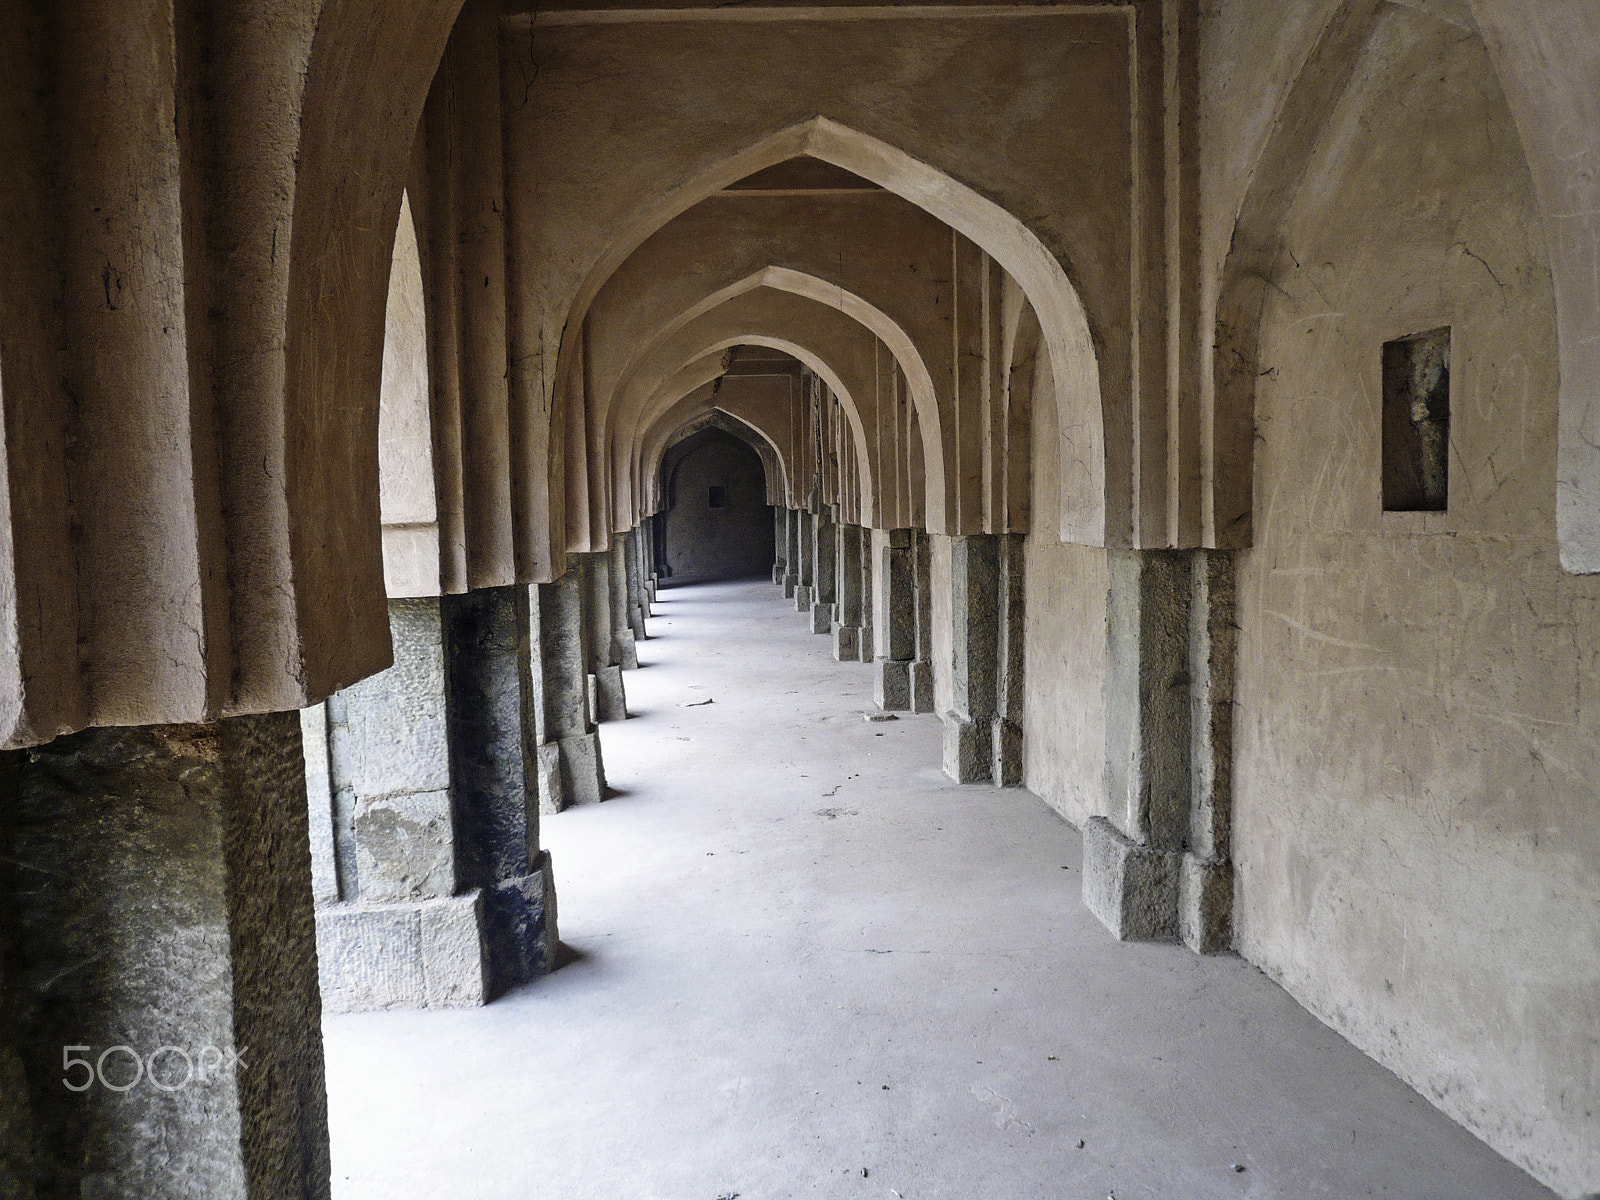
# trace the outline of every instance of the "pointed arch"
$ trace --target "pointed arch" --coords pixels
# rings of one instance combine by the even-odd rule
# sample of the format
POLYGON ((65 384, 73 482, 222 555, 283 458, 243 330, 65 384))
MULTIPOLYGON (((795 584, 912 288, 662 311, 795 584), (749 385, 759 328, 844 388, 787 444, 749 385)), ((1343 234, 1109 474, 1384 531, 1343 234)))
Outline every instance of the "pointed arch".
POLYGON ((560 357, 565 362, 593 298, 618 266, 658 228, 711 194, 756 171, 802 155, 817 158, 860 175, 928 211, 984 249, 1017 281, 1038 315, 1055 382, 1062 470, 1059 533, 1063 541, 1124 544, 1131 540, 1131 429, 1120 429, 1114 442, 1108 442, 1105 400, 1101 390, 1098 358, 1083 303, 1060 263, 1038 237, 1013 215, 947 174, 888 143, 820 115, 775 132, 728 157, 697 178, 670 189, 634 212, 620 227, 585 278, 564 315, 560 357))

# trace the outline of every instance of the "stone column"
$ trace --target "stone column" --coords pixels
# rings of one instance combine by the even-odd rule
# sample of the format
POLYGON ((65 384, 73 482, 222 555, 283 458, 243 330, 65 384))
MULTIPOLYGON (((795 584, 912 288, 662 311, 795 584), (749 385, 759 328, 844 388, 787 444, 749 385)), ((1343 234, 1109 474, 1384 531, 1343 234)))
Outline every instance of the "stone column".
POLYGON ((586 628, 586 642, 589 656, 588 669, 590 677, 589 694, 592 719, 597 721, 620 720, 627 716, 622 667, 616 652, 613 635, 615 625, 611 611, 613 592, 610 577, 610 552, 568 555, 579 574, 586 628))
POLYGON ((873 663, 875 656, 875 614, 873 560, 873 530, 869 527, 861 527, 859 532, 857 569, 860 575, 861 607, 861 628, 858 637, 858 660, 863 663, 873 663))
POLYGON ((833 652, 836 661, 859 662, 861 653, 861 634, 863 603, 861 542, 865 532, 859 525, 843 524, 838 527, 837 573, 838 619, 833 626, 834 643, 833 652))
POLYGON ((1120 939, 1182 937, 1197 951, 1213 952, 1231 942, 1231 869, 1228 864, 1230 739, 1233 662, 1232 564, 1228 554, 1202 551, 1111 551, 1107 637, 1107 801, 1112 817, 1094 817, 1084 826, 1084 902, 1120 939))
POLYGON ((815 516, 806 509, 796 510, 798 555, 798 573, 793 595, 796 611, 809 614, 812 604, 814 573, 814 548, 815 516))
POLYGON ((529 586, 530 675, 533 685, 534 742, 537 747, 539 792, 542 811, 552 814, 574 804, 599 802, 605 797, 606 786, 598 732, 594 728, 587 698, 587 677, 581 589, 577 569, 569 569, 557 582, 529 586))
POLYGON ((488 993, 480 895, 460 881, 450 745, 442 602, 439 598, 390 600, 389 608, 395 665, 302 712, 319 953, 324 1003, 330 1011, 358 1011, 396 1007, 470 1006, 485 1003, 488 993))
POLYGON ((813 589, 810 613, 812 633, 825 635, 831 634, 836 596, 836 527, 831 507, 823 505, 814 517, 813 554, 813 589))
MULTIPOLYGON (((648 602, 643 586, 642 562, 640 556, 641 539, 637 531, 630 531, 624 535, 625 584, 627 603, 627 623, 634 642, 641 641, 647 637, 645 624, 648 602)), ((636 653, 634 666, 637 667, 636 653)))
POLYGON ((528 596, 526 587, 508 586, 443 597, 448 726, 457 869, 460 885, 481 890, 490 996, 527 981, 554 968, 558 948, 555 891, 548 852, 539 850, 539 804, 532 739, 528 596))
POLYGON ((614 661, 624 669, 636 669, 638 665, 636 646, 636 632, 632 625, 631 600, 628 577, 628 555, 625 534, 615 534, 612 539, 608 577, 611 589, 612 638, 614 647, 614 661))
POLYGON ((329 1159, 315 932, 299 720, 293 712, 232 718, 208 724, 93 729, 0 758, 0 901, 10 986, 4 1035, 14 1049, 0 1064, 7 1093, 0 1110, 33 1134, 22 1154, 9 1144, 0 1172, 6 1195, 231 1200, 329 1196, 329 1159))
POLYGON ((799 510, 786 508, 782 510, 785 515, 784 543, 785 549, 785 572, 782 580, 785 598, 792 598, 800 581, 800 570, 799 566, 803 545, 799 510))
POLYGON ((886 532, 887 543, 882 552, 884 623, 877 638, 878 655, 875 659, 875 701, 884 711, 908 711, 912 708, 911 669, 916 650, 916 613, 913 530, 897 529, 886 532))
POLYGON ((929 713, 934 712, 934 684, 932 663, 933 643, 931 595, 931 545, 929 536, 924 530, 912 530, 915 651, 910 667, 910 696, 912 712, 929 713))
POLYGON ((957 783, 988 781, 992 774, 994 725, 996 717, 996 603, 998 596, 998 563, 994 535, 951 537, 951 677, 952 709, 943 715, 943 769, 957 783))
POLYGON ((781 587, 786 573, 787 555, 787 509, 782 506, 775 506, 773 510, 775 555, 772 570, 772 579, 774 584, 781 587))
POLYGON ((996 535, 997 572, 996 621, 996 678, 995 695, 996 707, 992 739, 992 782, 998 786, 1017 786, 1023 782, 1022 732, 1025 697, 1025 628, 1024 589, 1025 534, 996 535))

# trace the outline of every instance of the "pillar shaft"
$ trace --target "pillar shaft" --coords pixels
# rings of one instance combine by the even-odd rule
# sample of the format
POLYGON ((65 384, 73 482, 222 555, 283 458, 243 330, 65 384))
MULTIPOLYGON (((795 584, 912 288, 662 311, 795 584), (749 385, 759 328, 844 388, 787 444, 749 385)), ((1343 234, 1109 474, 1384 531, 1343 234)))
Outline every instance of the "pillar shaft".
POLYGON ((931 564, 931 540, 924 530, 912 530, 915 630, 915 652, 910 670, 912 711, 925 714, 934 711, 934 685, 932 665, 933 648, 931 564))
POLYGON ((785 573, 783 578, 784 596, 791 599, 800 581, 800 565, 802 540, 800 514, 799 510, 786 508, 781 510, 784 514, 785 573))
POLYGON ((831 633, 836 599, 836 526, 831 508, 823 505, 813 519, 812 560, 813 584, 812 603, 810 611, 812 632, 825 635, 831 633))
POLYGON ((775 585, 782 586, 787 564, 787 508, 776 505, 773 509, 774 523, 774 543, 775 549, 772 573, 772 580, 775 585))
POLYGON ((609 551, 569 555, 580 573, 589 671, 594 680, 590 686, 592 715, 595 720, 604 721, 625 719, 627 713, 621 661, 614 637, 615 623, 612 613, 611 557, 609 551))
POLYGON ((1227 851, 1233 657, 1233 578, 1231 558, 1223 551, 1114 551, 1109 554, 1111 585, 1108 601, 1106 755, 1107 817, 1095 817, 1085 826, 1084 898, 1091 910, 1121 938, 1181 937, 1197 951, 1214 952, 1231 941, 1231 874, 1227 851))
POLYGON ((9 942, 6 975, 18 993, 11 1074, 26 1076, 26 1117, 34 1133, 31 1157, 1 1166, 24 1185, 6 1194, 57 1196, 158 1196, 210 1200, 329 1196, 329 1166, 316 950, 299 722, 294 712, 226 719, 212 724, 93 729, 8 758, 0 769, 0 875, 9 942))
POLYGON ((883 620, 877 638, 879 655, 875 660, 875 701, 885 711, 909 711, 911 707, 911 666, 916 650, 916 611, 913 534, 908 528, 886 532, 881 564, 883 620))
POLYGON ((865 532, 860 526, 846 523, 838 526, 837 533, 836 562, 837 618, 832 627, 834 642, 833 653, 837 661, 859 661, 863 620, 862 539, 865 532))
POLYGON ((997 714, 997 631, 999 588, 999 565, 994 534, 951 537, 951 653, 950 670, 952 709, 944 715, 944 771, 953 779, 964 784, 991 778, 993 724, 997 714))
POLYGON ((611 592, 610 616, 612 624, 611 633, 614 649, 614 661, 625 669, 637 668, 636 635, 631 623, 631 601, 628 578, 628 555, 625 534, 615 534, 609 552, 608 580, 611 592))
POLYGON ((573 804, 599 802, 605 795, 605 779, 599 739, 589 712, 581 588, 576 570, 570 570, 557 581, 528 587, 530 677, 533 683, 534 742, 537 748, 539 792, 542 812, 557 812, 573 804))

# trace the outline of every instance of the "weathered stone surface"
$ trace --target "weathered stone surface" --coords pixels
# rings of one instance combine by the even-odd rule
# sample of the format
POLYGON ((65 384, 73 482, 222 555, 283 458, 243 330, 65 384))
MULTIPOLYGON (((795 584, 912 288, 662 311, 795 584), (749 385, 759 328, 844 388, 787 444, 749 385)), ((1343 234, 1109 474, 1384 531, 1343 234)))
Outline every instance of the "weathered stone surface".
POLYGON ((910 661, 879 658, 874 661, 874 699, 880 708, 888 712, 911 711, 911 665, 910 661))
POLYGON ((860 661, 861 652, 859 639, 861 632, 859 628, 838 624, 833 627, 833 656, 836 662, 853 662, 860 661))
POLYGON ((1103 817, 1094 817, 1083 829, 1083 901, 1089 910, 1120 940, 1149 940, 1177 937, 1178 893, 1182 854, 1134 843, 1103 817))
POLYGON ((613 656, 618 666, 626 670, 636 669, 639 664, 634 631, 630 627, 613 631, 613 656))
POLYGON ((346 904, 323 906, 316 913, 318 951, 325 1009, 330 1012, 355 1012, 394 1008, 469 1007, 483 1004, 488 997, 481 891, 474 889, 460 896, 390 904, 346 904))
POLYGON ((1023 782, 1024 747, 1022 727, 1003 717, 995 717, 992 723, 991 742, 991 781, 998 786, 1020 786, 1023 782))
POLYGON ((797 612, 809 614, 812 607, 812 587, 807 584, 797 584, 793 592, 794 605, 797 612))
POLYGON ((534 859, 531 871, 497 881, 483 892, 484 927, 491 995, 498 995, 554 969, 559 950, 555 887, 548 852, 540 852, 534 859))
POLYGON ((560 783, 565 806, 581 804, 597 803, 605 798, 607 787, 598 732, 585 735, 568 737, 556 742, 560 756, 560 783))
POLYGON ((625 685, 620 664, 601 668, 591 677, 595 682, 595 697, 596 719, 601 722, 627 719, 625 685))
POLYGON ((541 813, 548 814, 560 812, 570 804, 562 779, 561 766, 561 752, 559 743, 551 742, 535 746, 535 768, 541 813))
POLYGON ((933 666, 931 662, 924 660, 915 660, 908 664, 911 704, 911 711, 918 713, 931 713, 935 711, 935 684, 933 666))
POLYGON ((152 1196, 231 1200, 262 1196, 327 1197, 329 1178, 315 939, 299 718, 292 711, 195 725, 97 729, 59 739, 12 761, 0 788, 0 892, 14 932, 7 980, 20 994, 15 1051, 26 1073, 35 1133, 32 1182, 40 1196, 152 1196), (131 1053, 157 1057, 158 1083, 176 1084, 183 1075, 181 1051, 206 1072, 164 1091, 145 1076, 121 1093, 96 1083, 81 1093, 63 1088, 62 1046, 74 1046, 116 1086, 133 1078, 131 1053))
POLYGON ((1182 857, 1178 894, 1178 936, 1192 951, 1203 954, 1218 954, 1232 949, 1232 919, 1234 880, 1231 865, 1224 861, 1206 861, 1187 851, 1182 857))
POLYGON ((945 774, 958 783, 989 782, 992 770, 992 722, 988 719, 975 719, 948 712, 943 719, 942 763, 945 774))
POLYGON ((820 635, 828 635, 832 632, 834 621, 834 606, 830 603, 820 603, 814 602, 808 614, 812 633, 820 635))

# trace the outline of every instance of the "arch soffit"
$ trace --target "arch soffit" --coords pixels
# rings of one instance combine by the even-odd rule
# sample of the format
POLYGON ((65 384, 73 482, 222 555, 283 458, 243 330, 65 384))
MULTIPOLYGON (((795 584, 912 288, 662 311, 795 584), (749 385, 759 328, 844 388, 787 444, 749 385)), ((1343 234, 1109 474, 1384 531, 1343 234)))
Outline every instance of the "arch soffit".
MULTIPOLYGON (((916 412, 923 445, 927 513, 943 512, 945 472, 940 413, 932 378, 923 357, 906 331, 883 311, 848 290, 804 272, 770 266, 714 292, 672 319, 632 358, 619 379, 617 395, 621 396, 651 354, 693 321, 760 288, 796 295, 836 310, 867 329, 886 345, 899 365, 916 412)), ((863 463, 866 458, 867 438, 854 397, 846 404, 863 463)), ((620 431, 611 426, 613 409, 608 405, 605 428, 606 446, 620 431)), ((850 392, 831 383, 836 395, 843 399, 850 392)))
MULTIPOLYGON (((756 332, 722 337, 702 348, 655 390, 638 426, 647 429, 696 385, 684 389, 678 379, 707 359, 717 361, 720 375, 720 354, 736 345, 753 345, 785 352, 799 360, 818 376, 838 400, 850 424, 857 449, 858 482, 865 519, 870 523, 870 515, 877 509, 866 437, 856 401, 840 376, 822 355, 791 339, 756 332)), ((636 478, 642 479, 642 463, 639 455, 640 439, 634 438, 634 469, 636 478)))
POLYGON ((657 229, 707 196, 758 170, 801 155, 821 159, 875 182, 933 214, 980 246, 1019 283, 1039 317, 1056 384, 1061 463, 1078 466, 1061 480, 1060 535, 1063 541, 1126 544, 1131 538, 1131 413, 1120 423, 1114 459, 1107 438, 1106 403, 1101 391, 1098 360, 1082 301, 1054 255, 1020 220, 945 173, 880 140, 820 115, 776 132, 734 154, 698 178, 671 189, 634 213, 591 269, 565 313, 560 358, 565 362, 572 352, 572 340, 599 289, 622 262, 657 229))
MULTIPOLYGON (((760 425, 731 412, 727 409, 691 395, 687 397, 666 414, 669 431, 664 438, 650 468, 650 474, 658 481, 665 468, 668 455, 687 438, 682 436, 686 428, 708 415, 713 418, 695 433, 716 428, 750 446, 760 457, 768 479, 767 493, 770 500, 787 497, 787 472, 777 445, 760 425), (690 402, 685 410, 684 401, 690 402)), ((659 506, 660 498, 657 494, 655 507, 659 506)))
MULTIPOLYGON (((830 306, 816 305, 814 312, 825 317, 845 341, 826 345, 812 340, 817 331, 802 336, 783 313, 764 312, 755 307, 759 293, 751 291, 701 315, 656 349, 648 371, 638 370, 625 384, 619 408, 626 416, 625 424, 611 431, 603 445, 621 500, 629 487, 640 486, 639 432, 683 393, 668 395, 665 386, 681 368, 709 353, 741 344, 760 345, 782 350, 801 360, 823 379, 843 406, 856 445, 862 485, 870 486, 870 441, 856 391, 873 383, 869 367, 857 361, 852 370, 841 368, 842 357, 852 352, 851 338, 862 343, 853 349, 865 352, 872 342, 871 332, 830 306), (746 301, 753 311, 740 312, 746 301)), ((767 292, 768 297, 797 300, 788 294, 767 292)))

